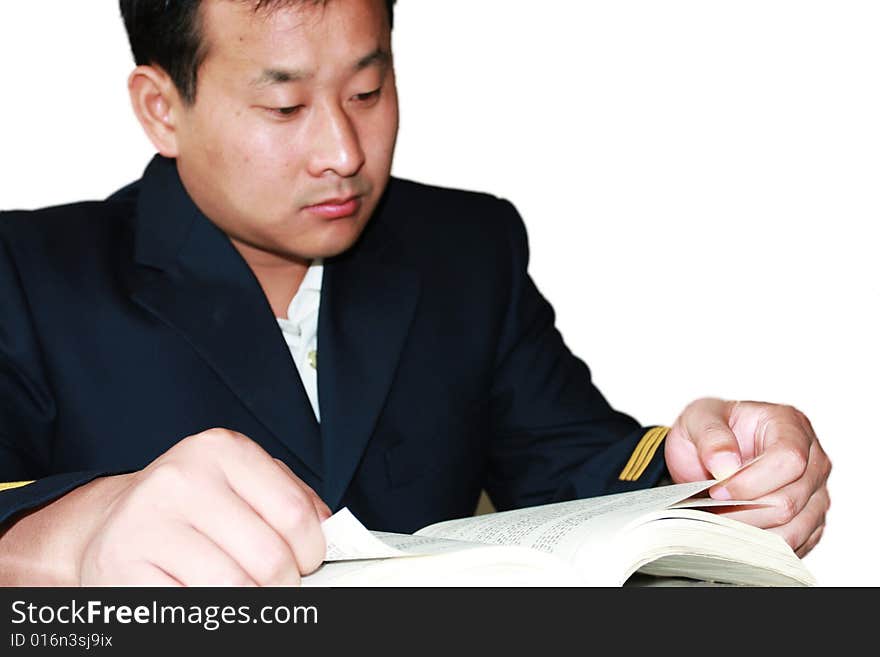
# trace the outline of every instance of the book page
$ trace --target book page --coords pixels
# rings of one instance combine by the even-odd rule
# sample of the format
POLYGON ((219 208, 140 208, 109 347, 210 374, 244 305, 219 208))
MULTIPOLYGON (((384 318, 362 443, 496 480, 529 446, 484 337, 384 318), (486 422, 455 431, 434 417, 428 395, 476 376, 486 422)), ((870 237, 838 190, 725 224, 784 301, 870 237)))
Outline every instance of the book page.
POLYGON ((724 506, 752 503, 744 501, 718 501, 705 497, 693 497, 720 481, 705 480, 483 515, 433 524, 411 535, 369 531, 347 509, 343 509, 322 524, 328 546, 325 564, 308 580, 317 585, 352 585, 383 582, 431 581, 440 584, 476 576, 482 581, 501 575, 511 581, 543 582, 552 572, 559 581, 572 582, 578 580, 594 585, 618 585, 640 563, 645 550, 651 551, 648 536, 623 550, 617 539, 626 531, 659 514, 681 516, 693 512, 674 507, 724 506))
POLYGON ((480 545, 470 549, 448 551, 416 556, 325 562, 317 570, 302 578, 302 586, 400 586, 463 587, 490 586, 494 587, 525 586, 557 587, 583 585, 583 580, 573 567, 551 555, 520 547, 480 545))
MULTIPOLYGON (((421 529, 414 534, 491 544, 519 545, 554 554, 572 563, 577 563, 609 550, 612 536, 639 517, 683 502, 716 484, 725 482, 760 459, 760 455, 743 464, 723 479, 714 479, 663 486, 628 492, 551 504, 437 523, 421 529)), ((704 500, 698 506, 712 506, 715 502, 704 500)))
POLYGON ((477 544, 436 537, 416 536, 367 530, 346 507, 321 523, 327 547, 324 562, 330 562, 405 557, 452 552, 486 546, 477 544))
POLYGON ((771 503, 742 500, 719 500, 707 497, 697 497, 677 502, 668 508, 705 508, 735 506, 771 506, 771 503))
POLYGON ((717 480, 706 480, 552 504, 442 522, 424 528, 416 532, 415 536, 427 536, 481 543, 523 546, 554 554, 573 562, 577 552, 588 537, 601 541, 611 532, 625 525, 633 518, 648 512, 664 509, 712 486, 717 480))
POLYGON ((439 537, 420 536, 376 531, 370 531, 371 534, 386 545, 399 551, 402 556, 414 556, 436 554, 486 547, 485 544, 474 543, 458 540, 451 540, 439 537))
POLYGON ((325 561, 336 561, 362 559, 370 559, 405 556, 404 552, 383 542, 371 534, 354 516, 347 508, 343 508, 321 523, 326 543, 326 552, 325 561))
POLYGON ((367 530, 347 509, 343 509, 322 523, 328 551, 323 564, 301 581, 304 586, 570 586, 580 583, 579 575, 572 567, 553 556, 514 546, 495 546, 438 538, 367 530))
POLYGON ((693 509, 676 507, 650 514, 626 531, 626 539, 618 543, 618 552, 629 552, 630 570, 641 568, 642 572, 657 575, 719 580, 724 582, 759 586, 780 585, 815 585, 815 579, 792 549, 781 536, 724 516, 693 509))

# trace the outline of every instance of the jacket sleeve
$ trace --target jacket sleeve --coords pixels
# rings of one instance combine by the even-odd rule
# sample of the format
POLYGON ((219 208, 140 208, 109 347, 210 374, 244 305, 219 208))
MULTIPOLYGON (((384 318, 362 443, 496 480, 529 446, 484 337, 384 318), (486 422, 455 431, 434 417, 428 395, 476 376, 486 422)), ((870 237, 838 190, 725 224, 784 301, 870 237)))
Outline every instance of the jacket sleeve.
POLYGON ((588 366, 570 352, 554 324, 555 312, 537 289, 528 272, 528 243, 523 221, 512 204, 502 200, 510 251, 509 300, 497 351, 491 397, 493 435, 487 486, 488 494, 498 510, 646 488, 656 484, 667 473, 661 443, 666 432, 664 427, 642 427, 635 419, 612 408, 592 382, 588 366))
POLYGON ((53 473, 51 468, 55 418, 55 405, 50 384, 47 380, 38 338, 34 330, 26 296, 9 249, 0 232, 0 527, 17 513, 38 507, 105 473, 100 471, 53 473))

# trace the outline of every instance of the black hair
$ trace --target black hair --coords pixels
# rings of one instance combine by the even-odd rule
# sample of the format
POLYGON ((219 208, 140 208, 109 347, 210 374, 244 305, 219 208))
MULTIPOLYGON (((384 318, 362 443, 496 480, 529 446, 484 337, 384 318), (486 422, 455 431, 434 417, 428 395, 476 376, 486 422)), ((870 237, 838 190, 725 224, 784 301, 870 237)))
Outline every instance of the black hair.
MULTIPOLYGON (((195 102, 198 71, 207 53, 207 47, 202 37, 199 9, 202 0, 119 0, 120 9, 136 65, 157 65, 167 72, 186 103, 191 104, 195 102)), ((264 9, 270 10, 275 6, 296 4, 305 0, 242 0, 251 2, 255 10, 264 9)), ((393 6, 396 0, 385 0, 390 26, 393 27, 393 6)), ((309 0, 315 4, 322 4, 328 0, 309 0)))

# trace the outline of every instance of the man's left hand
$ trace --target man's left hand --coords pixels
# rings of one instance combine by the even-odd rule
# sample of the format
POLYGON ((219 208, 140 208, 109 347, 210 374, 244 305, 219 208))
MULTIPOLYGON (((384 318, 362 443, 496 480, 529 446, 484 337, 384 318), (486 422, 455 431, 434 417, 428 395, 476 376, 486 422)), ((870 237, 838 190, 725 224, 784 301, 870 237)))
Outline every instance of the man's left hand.
POLYGON ((700 399, 688 405, 675 422, 666 438, 665 460, 673 481, 677 483, 707 479, 723 479, 740 466, 760 456, 760 460, 709 491, 713 498, 721 500, 748 500, 767 505, 725 512, 727 516, 780 534, 801 558, 816 545, 822 534, 830 501, 827 485, 831 464, 805 415, 793 407, 752 401, 728 401, 717 399, 700 399))

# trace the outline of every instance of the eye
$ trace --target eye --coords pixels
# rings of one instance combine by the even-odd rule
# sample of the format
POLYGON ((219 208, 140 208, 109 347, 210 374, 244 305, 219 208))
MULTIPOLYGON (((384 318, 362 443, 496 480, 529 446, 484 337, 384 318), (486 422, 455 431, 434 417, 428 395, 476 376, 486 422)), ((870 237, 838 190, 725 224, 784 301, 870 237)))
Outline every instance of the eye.
POLYGON ((358 94, 353 97, 356 102, 362 103, 366 103, 376 99, 380 96, 381 92, 381 87, 372 91, 358 94))
POLYGON ((291 106, 275 108, 265 108, 272 114, 277 117, 281 118, 285 118, 290 117, 294 115, 304 106, 299 105, 297 106, 291 106))

